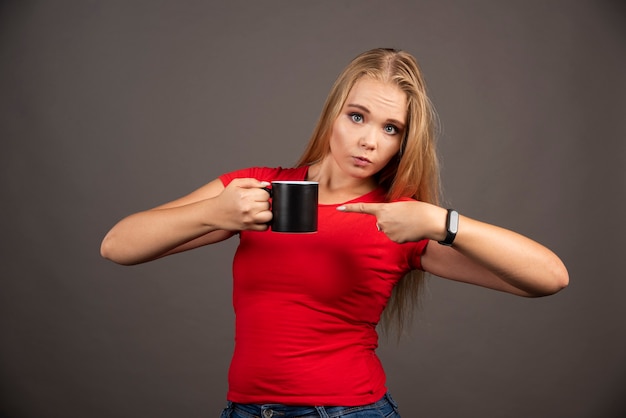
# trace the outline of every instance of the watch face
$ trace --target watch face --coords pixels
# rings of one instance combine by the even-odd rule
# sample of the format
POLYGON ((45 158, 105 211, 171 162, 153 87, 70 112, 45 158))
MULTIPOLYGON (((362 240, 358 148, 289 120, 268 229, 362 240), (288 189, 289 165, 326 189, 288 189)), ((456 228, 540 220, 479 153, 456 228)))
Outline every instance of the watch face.
POLYGON ((458 212, 453 210, 454 211, 450 211, 449 217, 450 215, 449 226, 449 231, 455 235, 458 231, 459 216, 458 212))

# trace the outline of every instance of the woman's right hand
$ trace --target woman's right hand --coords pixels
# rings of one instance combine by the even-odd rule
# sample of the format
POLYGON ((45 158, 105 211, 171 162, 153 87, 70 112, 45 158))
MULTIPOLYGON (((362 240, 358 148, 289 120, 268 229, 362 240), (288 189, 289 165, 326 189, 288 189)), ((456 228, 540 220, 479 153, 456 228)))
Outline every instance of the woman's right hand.
POLYGON ((268 224, 272 218, 272 213, 270 210, 269 193, 262 188, 269 186, 269 183, 250 178, 235 179, 214 199, 220 212, 216 226, 220 229, 231 231, 250 230, 263 231, 268 229, 268 224))

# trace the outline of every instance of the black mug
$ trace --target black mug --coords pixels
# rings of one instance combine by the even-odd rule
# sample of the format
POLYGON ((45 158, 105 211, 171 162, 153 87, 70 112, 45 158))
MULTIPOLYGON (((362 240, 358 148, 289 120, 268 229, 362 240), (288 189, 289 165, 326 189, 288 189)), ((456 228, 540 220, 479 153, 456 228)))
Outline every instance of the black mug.
POLYGON ((293 233, 311 233, 317 231, 318 209, 318 183, 309 181, 272 181, 272 189, 264 188, 269 192, 272 199, 271 206, 273 218, 270 224, 272 232, 293 233))

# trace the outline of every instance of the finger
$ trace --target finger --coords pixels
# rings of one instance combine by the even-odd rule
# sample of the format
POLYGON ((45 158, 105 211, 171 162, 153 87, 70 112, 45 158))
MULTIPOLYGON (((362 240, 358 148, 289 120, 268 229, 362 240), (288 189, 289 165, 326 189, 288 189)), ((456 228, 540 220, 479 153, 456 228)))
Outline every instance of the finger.
POLYGON ((261 188, 266 187, 270 185, 270 183, 266 181, 262 181, 252 178, 240 178, 233 180, 233 182, 237 187, 244 188, 261 188))
POLYGON ((269 202, 268 204, 269 199, 271 196, 269 190, 265 188, 256 188, 252 189, 249 189, 249 191, 247 191, 247 195, 251 198, 256 202, 265 202, 268 206, 269 208, 269 202))
POLYGON ((265 210, 260 212, 255 215, 255 220, 254 220, 256 224, 267 224, 271 221, 273 217, 272 212, 268 210, 265 210))
POLYGON ((241 196, 246 196, 254 201, 263 202, 269 200, 270 194, 268 187, 271 183, 264 181, 260 181, 256 179, 252 178, 240 178, 232 181, 232 186, 239 189, 245 193, 241 196))
POLYGON ((352 204, 348 204, 344 205, 338 207, 337 210, 344 212, 365 213, 363 214, 377 215, 378 212, 382 204, 378 203, 356 203, 352 204))
POLYGON ((255 224, 251 225, 246 229, 253 231, 265 231, 269 229, 269 224, 265 223, 260 223, 262 224, 255 224))

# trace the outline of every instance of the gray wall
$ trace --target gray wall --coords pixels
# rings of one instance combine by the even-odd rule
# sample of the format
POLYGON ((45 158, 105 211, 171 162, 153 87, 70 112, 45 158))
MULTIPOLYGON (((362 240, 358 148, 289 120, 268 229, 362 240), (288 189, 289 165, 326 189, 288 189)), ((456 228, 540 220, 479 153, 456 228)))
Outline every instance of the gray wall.
POLYGON ((515 229, 553 248, 570 268, 571 286, 554 297, 529 300, 431 277, 416 324, 400 345, 383 341, 380 348, 390 387, 405 417, 626 417, 626 334, 625 279, 622 267, 625 201, 626 22, 623 2, 613 1, 282 1, 246 2, 160 1, 61 1, 7 1, 0 3, 1 264, 0 273, 0 415, 15 417, 217 417, 225 402, 226 376, 232 344, 230 261, 236 240, 135 267, 120 267, 99 258, 99 241, 120 217, 178 197, 229 170, 255 165, 292 165, 303 150, 333 79, 355 54, 375 46, 404 48, 419 58, 444 129, 440 141, 447 204, 472 217, 515 229))

